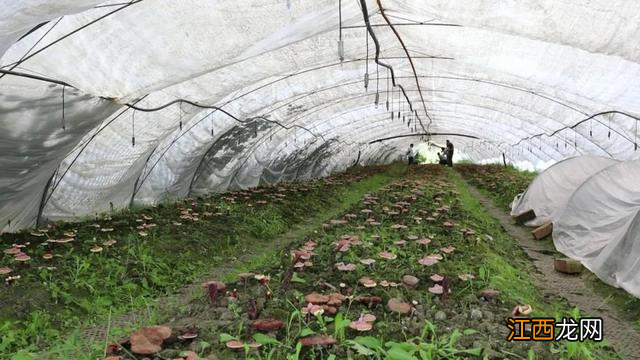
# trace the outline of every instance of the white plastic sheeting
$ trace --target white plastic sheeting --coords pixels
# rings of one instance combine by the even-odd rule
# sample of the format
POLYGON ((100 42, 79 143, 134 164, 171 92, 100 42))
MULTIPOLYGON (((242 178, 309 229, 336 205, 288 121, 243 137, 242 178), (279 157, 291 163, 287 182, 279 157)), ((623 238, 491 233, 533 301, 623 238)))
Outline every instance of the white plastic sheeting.
POLYGON ((578 187, 593 175, 605 168, 619 162, 615 160, 597 156, 581 156, 564 160, 553 165, 537 176, 528 187, 525 192, 517 197, 511 205, 511 215, 517 215, 529 210, 534 210, 536 218, 527 222, 526 226, 539 226, 549 222, 553 222, 564 209, 568 201, 578 187))
MULTIPOLYGON (((330 174, 352 165, 359 156, 362 165, 397 160, 409 144, 419 139, 411 136, 369 144, 380 138, 411 134, 415 121, 409 126, 386 110, 389 71, 371 61, 375 49, 370 35, 367 61, 366 31, 359 0, 342 0, 344 62, 338 60, 339 0, 160 1, 4 0, 0 9, 0 69, 32 75, 70 84, 65 87, 66 128, 62 131, 63 85, 0 72, 0 171, 0 228, 6 231, 35 225, 37 218, 64 219, 202 193, 330 174), (362 81, 367 63, 371 81, 366 93, 362 81), (151 112, 130 110, 126 103, 145 109, 162 108, 151 112), (380 90, 380 105, 374 105, 376 89, 380 90), (219 106, 230 115, 205 107, 219 106)), ((640 113, 640 47, 635 36, 640 30, 640 3, 622 0, 556 1, 434 0, 366 0, 369 18, 380 47, 380 60, 393 67, 396 83, 401 85, 429 132, 458 135, 432 136, 437 143, 451 138, 461 158, 477 161, 500 158, 504 152, 508 161, 522 166, 548 164, 576 155, 589 154, 624 160, 638 159, 636 115, 640 113), (413 68, 398 39, 380 14, 383 9, 412 57, 413 68), (566 130, 580 121, 599 113, 592 119, 566 130)), ((395 90, 388 99, 392 110, 409 117, 408 106, 395 90)))
POLYGON ((553 240, 556 248, 569 257, 579 260, 602 280, 611 285, 620 287, 640 298, 640 264, 637 257, 640 252, 640 180, 640 161, 635 161, 623 162, 607 167, 591 177, 574 192, 563 211, 554 222, 553 240))

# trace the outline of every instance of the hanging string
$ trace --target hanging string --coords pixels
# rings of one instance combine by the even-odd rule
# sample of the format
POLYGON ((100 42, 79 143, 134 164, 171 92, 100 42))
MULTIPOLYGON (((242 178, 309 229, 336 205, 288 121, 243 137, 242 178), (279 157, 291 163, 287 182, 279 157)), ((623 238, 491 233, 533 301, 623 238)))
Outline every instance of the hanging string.
POLYGON ((339 36, 338 47, 338 51, 340 62, 344 62, 344 44, 342 34, 342 10, 341 8, 342 0, 339 0, 339 36))
POLYGON ((180 102, 179 107, 179 128, 181 132, 182 130, 183 125, 182 120, 182 102, 180 102))
POLYGON ((375 104, 376 108, 378 108, 379 102, 379 66, 376 62, 376 87, 375 104))
POLYGON ((634 151, 637 151, 638 149, 638 140, 637 142, 638 136, 638 120, 635 121, 634 142, 634 151))
POLYGON ((392 87, 390 90, 391 103, 390 105, 391 119, 393 122, 395 113, 394 110, 394 92, 392 87))
POLYGON ((386 95, 386 109, 388 112, 390 108, 389 97, 390 79, 390 73, 388 69, 387 71, 387 76, 386 95))
POLYGON ((366 49, 366 57, 365 64, 366 68, 365 72, 364 81, 365 90, 369 89, 368 88, 369 78, 369 72, 368 74, 369 66, 369 41, 368 30, 365 29, 366 49))
POLYGON ((132 133, 132 147, 135 147, 135 110, 133 110, 132 113, 131 121, 132 133))
POLYGON ((212 111, 209 115, 210 119, 210 124, 211 128, 210 129, 211 133, 211 137, 214 137, 214 130, 213 117, 213 113, 212 111))
POLYGON ((65 116, 65 89, 66 87, 67 86, 63 85, 62 92, 62 118, 61 123, 62 121, 62 127, 63 131, 66 131, 65 116))
POLYGON ((593 130, 592 132, 593 126, 593 120, 591 120, 589 121, 590 127, 590 137, 594 136, 593 135, 593 130))
POLYGON ((611 137, 611 122, 612 116, 611 114, 607 117, 609 117, 608 135, 609 140, 611 137))
POLYGON ((400 120, 401 100, 402 102, 399 86, 397 91, 398 97, 398 106, 397 119, 400 120))

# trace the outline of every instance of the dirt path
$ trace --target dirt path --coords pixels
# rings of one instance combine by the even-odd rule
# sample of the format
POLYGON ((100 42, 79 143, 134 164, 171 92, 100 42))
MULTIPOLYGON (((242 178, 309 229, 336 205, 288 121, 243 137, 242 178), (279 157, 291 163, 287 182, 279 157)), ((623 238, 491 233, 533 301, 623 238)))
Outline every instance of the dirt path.
POLYGON ((493 201, 472 186, 468 185, 470 191, 486 209, 488 213, 499 221, 507 233, 519 241, 521 246, 532 260, 538 271, 534 278, 546 296, 560 296, 568 300, 570 304, 579 308, 591 316, 601 317, 603 319, 604 337, 625 359, 640 359, 640 337, 633 328, 633 324, 628 321, 601 296, 593 292, 587 285, 583 276, 575 276, 563 274, 555 271, 553 267, 554 256, 549 254, 544 242, 550 240, 538 241, 533 239, 528 229, 515 224, 511 217, 504 211, 495 205, 493 201))

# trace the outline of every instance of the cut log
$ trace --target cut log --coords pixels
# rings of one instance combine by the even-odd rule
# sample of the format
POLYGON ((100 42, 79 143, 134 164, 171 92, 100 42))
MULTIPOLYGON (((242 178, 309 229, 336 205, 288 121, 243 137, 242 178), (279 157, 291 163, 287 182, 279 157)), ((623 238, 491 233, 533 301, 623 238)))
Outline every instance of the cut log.
POLYGON ((533 238, 537 240, 541 240, 545 238, 551 234, 553 230, 553 223, 549 222, 549 223, 544 224, 531 231, 533 238))
POLYGON ((554 269, 559 272, 567 274, 579 274, 582 270, 582 265, 579 261, 567 258, 561 258, 557 259, 554 259, 554 269))
POLYGON ((513 218, 518 224, 522 224, 528 221, 532 220, 536 218, 536 215, 533 209, 531 209, 518 214, 513 216, 513 218))

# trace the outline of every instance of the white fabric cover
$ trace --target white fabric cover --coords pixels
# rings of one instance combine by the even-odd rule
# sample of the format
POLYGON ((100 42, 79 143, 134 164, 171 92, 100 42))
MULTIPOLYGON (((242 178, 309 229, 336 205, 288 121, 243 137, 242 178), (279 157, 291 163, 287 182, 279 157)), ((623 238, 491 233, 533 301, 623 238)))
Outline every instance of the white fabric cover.
MULTIPOLYGON (((361 165, 397 160, 416 137, 406 137, 370 144, 374 139, 411 134, 410 127, 385 109, 388 71, 380 67, 378 83, 374 61, 365 61, 367 52, 364 20, 359 1, 342 1, 342 26, 361 26, 343 29, 344 61, 338 59, 338 0, 200 0, 182 1, 0 0, 0 68, 69 83, 69 94, 67 129, 61 133, 62 86, 31 78, 0 74, 0 231, 11 231, 34 225, 40 212, 43 219, 72 219, 104 211, 233 188, 327 175, 353 165, 359 153, 361 165), (242 120, 242 124, 221 113, 178 102, 155 112, 132 111, 123 104, 136 102, 141 108, 156 108, 178 99, 220 107, 242 120), (365 92, 363 79, 367 62, 371 81, 365 92), (381 105, 374 105, 376 86, 381 92, 381 105), (253 117, 265 117, 282 125, 276 125, 253 117)), ((577 155, 588 154, 624 160, 637 159, 640 152, 634 151, 637 129, 633 116, 640 114, 640 2, 620 0, 565 1, 451 0, 366 0, 371 24, 384 24, 379 3, 389 17, 413 59, 415 74, 396 35, 386 26, 374 26, 382 61, 390 65, 428 131, 465 136, 433 136, 432 141, 453 140, 459 158, 479 162, 503 157, 518 166, 538 168, 577 155), (597 113, 617 110, 615 114, 598 116, 578 126, 549 135, 597 113)), ((393 111, 407 109, 396 90, 389 99, 393 111)), ((370 60, 375 48, 369 40, 370 60)))
POLYGON ((580 261, 601 279, 611 285, 620 287, 640 298, 640 256, 640 178, 640 160, 618 163, 604 169, 584 182, 573 194, 564 210, 554 222, 553 238, 556 249, 566 255, 580 261))
POLYGON ((563 210, 574 191, 585 181, 594 174, 607 167, 619 162, 615 160, 597 156, 580 156, 567 159, 559 162, 546 169, 533 180, 524 193, 516 197, 511 205, 511 215, 516 215, 524 212, 533 209, 536 215, 535 219, 529 221, 524 225, 535 227, 554 221, 557 215, 563 210))

